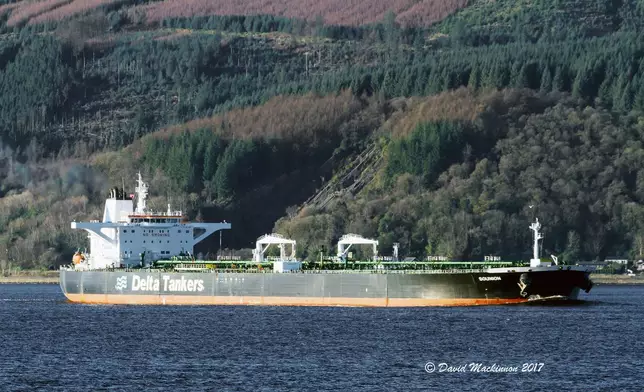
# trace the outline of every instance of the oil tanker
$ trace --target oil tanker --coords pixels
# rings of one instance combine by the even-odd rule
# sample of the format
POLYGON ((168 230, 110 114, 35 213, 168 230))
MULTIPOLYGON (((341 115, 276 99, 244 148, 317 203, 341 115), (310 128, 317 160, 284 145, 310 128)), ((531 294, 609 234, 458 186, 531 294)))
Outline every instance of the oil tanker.
POLYGON ((538 219, 528 227, 533 231, 533 257, 528 263, 500 261, 498 257, 488 257, 482 261, 449 261, 440 257, 422 261, 410 259, 399 260, 397 243, 391 257, 378 257, 378 241, 351 234, 340 237, 337 256, 312 262, 300 261, 296 256, 296 242, 277 234, 264 235, 257 240, 251 261, 233 259, 199 260, 193 256, 194 245, 219 230, 231 229, 231 223, 186 222, 181 211, 173 211, 169 204, 166 212, 150 212, 146 205, 148 187, 139 174, 134 194, 126 195, 122 189, 113 188, 106 200, 102 221, 72 222, 71 228, 88 231, 90 253, 77 251, 70 265, 60 268, 60 288, 71 302, 99 304, 208 305, 279 305, 408 307, 419 306, 455 306, 509 304, 577 298, 580 291, 590 292, 593 284, 589 277, 593 267, 577 265, 561 265, 554 255, 547 261, 539 257, 540 225, 538 219), (373 248, 373 258, 365 261, 350 261, 349 251, 353 245, 367 245, 373 248), (266 257, 269 247, 279 248, 279 256, 266 257))

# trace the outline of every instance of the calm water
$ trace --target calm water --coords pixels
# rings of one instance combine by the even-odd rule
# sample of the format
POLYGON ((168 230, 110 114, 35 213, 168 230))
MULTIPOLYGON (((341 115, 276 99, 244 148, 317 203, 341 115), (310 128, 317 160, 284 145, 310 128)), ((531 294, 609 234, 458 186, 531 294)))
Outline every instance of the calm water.
POLYGON ((525 391, 596 390, 613 391, 644 391, 644 286, 596 286, 583 305, 396 309, 366 308, 91 306, 67 303, 56 285, 0 285, 0 390, 80 390, 214 390, 299 391, 303 390, 364 391, 456 390, 461 391, 506 390, 525 391), (516 373, 465 372, 425 372, 425 364, 431 361, 438 367, 442 363, 455 367, 476 363, 520 368, 516 373), (540 372, 521 373, 523 363, 543 363, 540 372))

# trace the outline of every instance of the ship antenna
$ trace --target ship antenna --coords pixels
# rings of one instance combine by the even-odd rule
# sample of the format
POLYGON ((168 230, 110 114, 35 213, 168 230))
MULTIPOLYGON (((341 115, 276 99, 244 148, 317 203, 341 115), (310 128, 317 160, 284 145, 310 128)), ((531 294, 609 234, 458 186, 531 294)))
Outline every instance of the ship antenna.
POLYGON ((538 218, 535 218, 535 222, 531 224, 529 228, 533 231, 533 257, 530 264, 531 267, 537 267, 540 265, 540 261, 539 252, 540 254, 539 240, 543 239, 543 235, 538 231, 541 227, 540 222, 539 224, 538 218))

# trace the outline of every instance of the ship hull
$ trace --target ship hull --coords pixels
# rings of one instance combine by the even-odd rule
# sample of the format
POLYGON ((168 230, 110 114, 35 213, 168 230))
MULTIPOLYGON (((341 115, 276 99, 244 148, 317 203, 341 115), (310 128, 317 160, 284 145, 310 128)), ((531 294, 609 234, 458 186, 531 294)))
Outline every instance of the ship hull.
POLYGON ((580 289, 590 290, 589 272, 584 270, 555 269, 546 271, 514 272, 395 273, 327 272, 305 273, 251 273, 233 272, 211 273, 171 273, 151 271, 124 272, 118 271, 60 271, 60 288, 71 302, 99 304, 202 305, 364 306, 391 307, 492 305, 525 303, 537 299, 576 299, 580 289))

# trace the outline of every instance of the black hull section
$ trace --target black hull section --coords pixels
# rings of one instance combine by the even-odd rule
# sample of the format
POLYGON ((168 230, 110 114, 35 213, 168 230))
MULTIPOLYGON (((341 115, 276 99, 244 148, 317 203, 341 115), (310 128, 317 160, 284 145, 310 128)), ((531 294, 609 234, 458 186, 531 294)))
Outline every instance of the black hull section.
POLYGON ((576 299, 580 289, 589 291, 592 285, 589 279, 590 272, 585 270, 552 269, 548 271, 448 273, 363 273, 355 271, 350 272, 260 273, 169 273, 154 271, 123 272, 119 271, 90 271, 86 272, 62 271, 60 282, 62 290, 71 301, 90 303, 162 304, 255 304, 278 305, 419 306, 456 305, 504 304, 526 302, 531 299, 556 298, 576 299))

